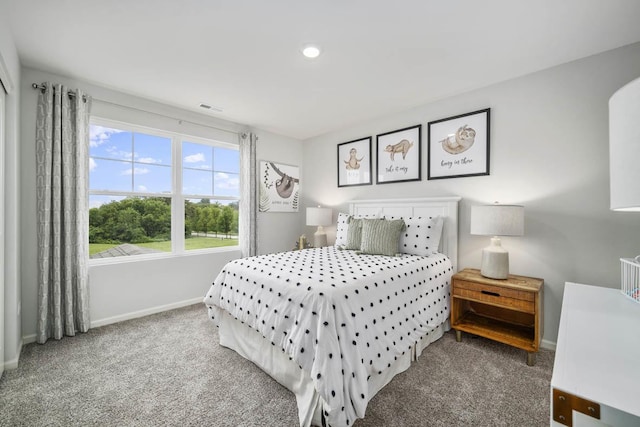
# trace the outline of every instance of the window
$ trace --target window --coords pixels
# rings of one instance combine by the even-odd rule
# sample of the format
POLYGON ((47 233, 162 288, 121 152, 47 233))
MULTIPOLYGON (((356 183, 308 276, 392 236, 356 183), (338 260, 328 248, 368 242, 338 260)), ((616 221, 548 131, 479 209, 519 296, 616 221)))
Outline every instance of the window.
POLYGON ((89 173, 90 177, 89 216, 89 237, 90 257, 94 259, 160 253, 181 253, 185 251, 238 245, 239 167, 239 153, 237 145, 142 128, 131 125, 94 120, 90 126, 89 173))

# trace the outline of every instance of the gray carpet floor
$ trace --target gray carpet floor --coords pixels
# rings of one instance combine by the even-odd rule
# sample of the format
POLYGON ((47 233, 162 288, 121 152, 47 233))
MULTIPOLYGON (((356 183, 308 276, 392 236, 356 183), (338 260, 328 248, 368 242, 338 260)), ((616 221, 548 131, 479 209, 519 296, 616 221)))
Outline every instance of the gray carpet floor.
MULTIPOLYGON (((199 304, 91 330, 87 333, 42 345, 28 344, 23 349, 18 368, 4 373, 0 381, 0 426, 297 426, 295 396, 255 366, 232 351, 219 346, 217 330, 207 317, 205 306, 199 304)), ((554 353, 541 349, 534 367, 526 366, 524 351, 465 334, 462 343, 455 342, 455 334, 451 331, 427 349, 408 371, 399 375, 372 399, 367 409, 366 417, 356 422, 355 427, 445 426, 547 426, 549 422, 549 389, 554 353)))

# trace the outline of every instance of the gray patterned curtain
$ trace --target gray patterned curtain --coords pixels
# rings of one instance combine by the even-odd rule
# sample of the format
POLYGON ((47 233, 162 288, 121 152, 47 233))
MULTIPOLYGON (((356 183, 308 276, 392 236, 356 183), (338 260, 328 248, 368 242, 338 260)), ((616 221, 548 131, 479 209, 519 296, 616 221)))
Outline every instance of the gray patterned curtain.
POLYGON ((257 197, 256 182, 257 178, 256 165, 256 148, 257 136, 252 133, 242 133, 240 136, 240 155, 241 187, 240 214, 239 222, 242 256, 244 257, 256 255, 257 251, 257 228, 256 224, 257 206, 257 197))
POLYGON ((88 152, 90 97, 77 89, 74 96, 69 96, 69 89, 62 85, 45 83, 45 88, 38 96, 36 130, 36 175, 38 260, 38 300, 37 343, 44 343, 49 338, 61 339, 64 335, 74 336, 77 331, 86 332, 89 328, 88 271, 88 152))

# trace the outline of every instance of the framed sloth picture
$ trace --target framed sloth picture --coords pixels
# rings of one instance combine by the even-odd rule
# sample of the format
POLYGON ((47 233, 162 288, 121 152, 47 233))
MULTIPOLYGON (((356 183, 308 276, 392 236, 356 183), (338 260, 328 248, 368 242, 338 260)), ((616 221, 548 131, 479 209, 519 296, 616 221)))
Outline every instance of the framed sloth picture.
POLYGON ((434 121, 428 123, 428 180, 459 177, 465 177, 485 175, 489 175, 490 123, 490 109, 486 109, 434 121))
POLYGON ((260 161, 259 192, 259 212, 298 212, 299 205, 300 175, 298 166, 287 165, 270 161, 260 161))
POLYGON ((376 164, 377 176, 376 184, 381 184, 397 182, 416 181, 421 180, 421 125, 418 125, 377 135, 377 160, 376 164))
POLYGON ((372 162, 371 157, 371 137, 360 139, 338 144, 337 155, 338 187, 365 185, 371 185, 371 166, 372 162))

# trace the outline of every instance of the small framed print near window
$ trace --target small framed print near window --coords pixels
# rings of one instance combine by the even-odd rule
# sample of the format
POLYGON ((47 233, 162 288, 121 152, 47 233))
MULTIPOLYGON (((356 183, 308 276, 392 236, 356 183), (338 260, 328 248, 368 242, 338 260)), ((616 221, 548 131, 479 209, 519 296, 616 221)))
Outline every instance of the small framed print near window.
POLYGON ((490 108, 434 121, 428 123, 428 180, 459 177, 489 175, 490 123, 490 108))
POLYGON ((337 153, 338 187, 365 185, 371 185, 371 167, 372 163, 371 156, 371 137, 360 139, 338 144, 337 153))
POLYGON ((421 178, 421 125, 418 125, 377 135, 377 184, 411 181, 419 181, 421 178))

